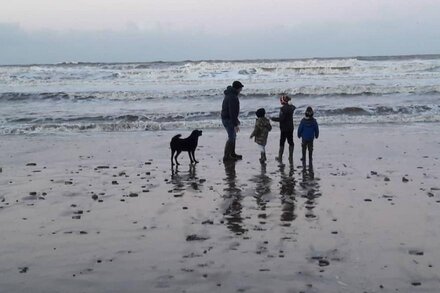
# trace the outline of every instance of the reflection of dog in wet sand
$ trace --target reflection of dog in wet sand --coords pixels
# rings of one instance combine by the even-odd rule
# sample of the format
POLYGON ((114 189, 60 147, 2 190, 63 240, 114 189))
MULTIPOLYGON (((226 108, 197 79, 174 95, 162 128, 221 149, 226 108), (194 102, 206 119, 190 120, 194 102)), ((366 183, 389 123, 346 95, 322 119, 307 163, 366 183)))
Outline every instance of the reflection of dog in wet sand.
POLYGON ((185 138, 186 139, 181 139, 181 133, 173 137, 170 143, 171 153, 171 164, 174 165, 174 159, 177 166, 179 163, 177 160, 178 155, 183 151, 187 151, 191 162, 191 164, 199 162, 195 158, 194 154, 198 144, 198 139, 202 134, 202 130, 194 130, 189 137, 185 138))

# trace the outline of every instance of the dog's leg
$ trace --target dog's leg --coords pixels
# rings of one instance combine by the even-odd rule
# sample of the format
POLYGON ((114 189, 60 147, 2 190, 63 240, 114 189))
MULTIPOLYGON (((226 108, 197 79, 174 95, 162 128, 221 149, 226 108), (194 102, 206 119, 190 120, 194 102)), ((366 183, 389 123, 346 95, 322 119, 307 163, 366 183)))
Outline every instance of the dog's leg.
POLYGON ((177 158, 181 152, 179 149, 176 153, 175 158, 176 165, 180 165, 177 159, 177 158))
POLYGON ((175 152, 176 151, 172 149, 171 152, 171 163, 172 167, 174 164, 173 157, 175 152))
POLYGON ((192 153, 193 159, 196 164, 200 162, 196 160, 195 155, 195 151, 192 151, 192 153))
POLYGON ((188 151, 188 153, 190 160, 190 164, 193 164, 193 160, 191 151, 188 151))

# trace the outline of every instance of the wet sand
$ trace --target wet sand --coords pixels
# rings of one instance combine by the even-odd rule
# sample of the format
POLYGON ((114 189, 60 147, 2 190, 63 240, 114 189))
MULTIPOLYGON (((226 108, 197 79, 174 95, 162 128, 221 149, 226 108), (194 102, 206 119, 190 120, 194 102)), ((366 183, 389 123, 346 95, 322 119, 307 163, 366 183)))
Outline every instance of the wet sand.
POLYGON ((243 129, 238 138, 237 151, 244 155, 244 161, 224 166, 221 159, 225 136, 224 130, 205 130, 196 153, 199 164, 190 167, 187 153, 180 156, 181 167, 171 170, 169 141, 176 131, 43 136, 2 136, 0 142, 0 292, 437 292, 440 287, 440 257, 438 253, 440 213, 440 128, 438 124, 415 124, 410 126, 392 125, 321 127, 321 138, 315 142, 314 173, 300 168, 300 144, 296 139, 295 166, 280 165, 274 160, 279 134, 276 130, 269 134, 268 165, 260 166, 256 144, 248 139, 251 129, 243 129))

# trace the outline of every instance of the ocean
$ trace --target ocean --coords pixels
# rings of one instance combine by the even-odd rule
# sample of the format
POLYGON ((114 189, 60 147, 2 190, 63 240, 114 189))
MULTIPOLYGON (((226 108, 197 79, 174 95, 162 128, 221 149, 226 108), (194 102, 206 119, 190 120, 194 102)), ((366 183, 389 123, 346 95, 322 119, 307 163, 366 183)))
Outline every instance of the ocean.
POLYGON ((315 110, 315 115, 321 125, 360 125, 376 123, 397 123, 440 122, 440 55, 297 59, 293 60, 196 61, 135 63, 66 63, 47 65, 0 66, 0 134, 6 135, 136 131, 181 130, 221 128, 220 112, 224 89, 235 80, 239 80, 245 85, 241 98, 241 121, 244 126, 253 126, 256 109, 265 107, 268 117, 277 115, 280 107, 278 99, 280 93, 291 95, 293 104, 297 107, 294 118, 297 123, 302 117, 306 106, 312 106, 315 110))

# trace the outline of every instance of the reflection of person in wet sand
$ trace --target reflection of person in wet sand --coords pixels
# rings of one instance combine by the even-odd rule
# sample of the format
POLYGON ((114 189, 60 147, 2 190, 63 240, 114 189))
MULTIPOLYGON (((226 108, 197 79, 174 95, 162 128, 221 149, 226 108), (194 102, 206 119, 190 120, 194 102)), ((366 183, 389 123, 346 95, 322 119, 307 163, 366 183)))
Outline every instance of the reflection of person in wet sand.
POLYGON ((227 223, 226 224, 229 229, 233 232, 237 234, 242 234, 247 231, 243 226, 243 220, 241 215, 242 209, 242 198, 241 189, 237 187, 237 179, 235 167, 235 162, 230 162, 225 165, 225 172, 226 176, 224 179, 226 186, 224 196, 224 203, 226 207, 224 214, 227 223))
MULTIPOLYGON (((265 194, 270 194, 271 190, 271 187, 270 187, 272 180, 266 173, 266 166, 267 165, 263 164, 261 166, 261 170, 259 174, 254 176, 251 180, 252 181, 256 183, 255 190, 255 194, 256 202, 260 210, 264 211, 266 208, 266 201, 268 201, 263 198, 265 194)), ((264 217, 262 214, 258 216, 260 217, 264 217)))
POLYGON ((279 165, 281 178, 280 185, 281 204, 282 208, 281 219, 283 226, 290 226, 290 222, 291 222, 297 217, 294 213, 295 207, 295 186, 296 182, 293 176, 294 174, 294 170, 292 165, 290 165, 289 171, 286 175, 285 164, 279 165))
POLYGON ((317 217, 312 210, 316 207, 316 198, 321 197, 321 192, 319 191, 320 187, 318 181, 320 179, 315 179, 314 172, 313 173, 313 167, 308 170, 304 168, 302 172, 302 180, 299 185, 302 187, 301 194, 302 197, 307 199, 305 205, 306 209, 308 210, 305 215, 306 217, 312 219, 317 217))

